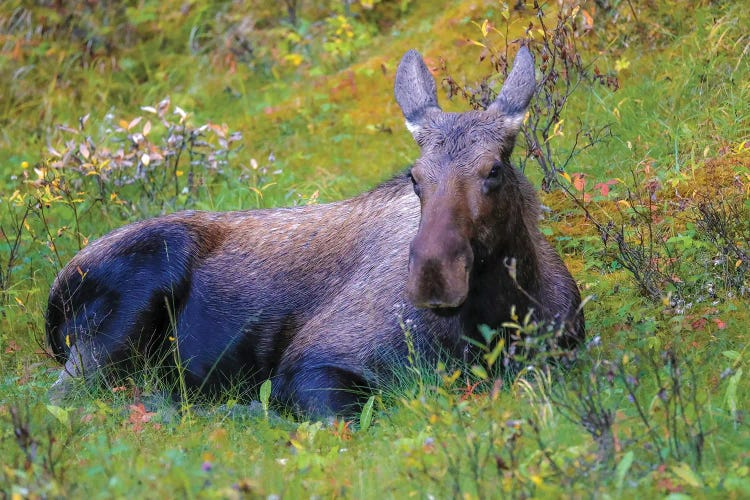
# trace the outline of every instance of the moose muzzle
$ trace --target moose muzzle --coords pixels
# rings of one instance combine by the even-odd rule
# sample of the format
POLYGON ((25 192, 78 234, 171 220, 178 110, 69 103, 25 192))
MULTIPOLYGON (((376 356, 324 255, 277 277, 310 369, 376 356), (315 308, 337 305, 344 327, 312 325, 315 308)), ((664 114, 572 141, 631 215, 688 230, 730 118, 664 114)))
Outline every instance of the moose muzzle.
POLYGON ((472 250, 468 240, 460 235, 456 230, 440 230, 441 228, 433 228, 423 227, 412 242, 410 247, 409 272, 407 283, 407 294, 411 302, 417 307, 438 309, 459 307, 466 300, 469 289, 469 278, 474 259, 472 250))

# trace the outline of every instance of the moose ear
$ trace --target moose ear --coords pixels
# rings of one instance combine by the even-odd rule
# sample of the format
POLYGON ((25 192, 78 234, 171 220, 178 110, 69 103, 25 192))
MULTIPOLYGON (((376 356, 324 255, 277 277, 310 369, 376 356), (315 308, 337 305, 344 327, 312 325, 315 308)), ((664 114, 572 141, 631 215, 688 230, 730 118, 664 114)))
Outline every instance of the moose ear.
POLYGON ((520 127, 526 112, 529 103, 534 93, 536 87, 534 61, 532 54, 526 46, 521 46, 515 58, 512 70, 505 81, 495 101, 488 107, 488 111, 498 113, 506 117, 515 128, 520 127))
POLYGON ((406 120, 406 126, 419 143, 418 135, 425 123, 427 114, 430 110, 440 110, 437 101, 437 94, 435 81, 426 66, 420 54, 414 50, 409 50, 403 57, 398 67, 396 74, 394 91, 396 100, 401 108, 406 120))

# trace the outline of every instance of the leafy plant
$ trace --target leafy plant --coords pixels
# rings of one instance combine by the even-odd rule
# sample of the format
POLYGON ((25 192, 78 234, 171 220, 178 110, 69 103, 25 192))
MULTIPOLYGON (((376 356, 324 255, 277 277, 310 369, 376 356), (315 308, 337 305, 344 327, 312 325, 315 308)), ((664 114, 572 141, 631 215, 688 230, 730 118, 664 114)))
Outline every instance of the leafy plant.
POLYGON ((581 11, 579 4, 559 9, 555 17, 555 27, 548 26, 550 16, 546 13, 547 5, 534 2, 531 8, 533 16, 527 14, 511 21, 510 7, 505 4, 500 13, 505 30, 505 34, 486 20, 479 26, 483 39, 470 41, 483 49, 479 59, 488 61, 494 73, 485 77, 477 87, 461 86, 443 67, 444 81, 448 87, 450 97, 459 95, 476 109, 485 109, 497 96, 489 82, 501 76, 503 81, 511 70, 508 64, 507 46, 496 47, 491 35, 499 35, 505 43, 508 39, 508 33, 513 23, 527 23, 526 34, 529 38, 529 46, 538 62, 539 74, 536 91, 529 106, 528 117, 521 127, 521 134, 524 138, 526 151, 520 162, 520 168, 524 170, 530 158, 537 163, 543 173, 542 188, 546 191, 553 189, 558 182, 558 175, 565 172, 567 166, 577 155, 601 142, 605 136, 610 134, 609 126, 594 127, 579 121, 578 125, 573 127, 573 144, 565 151, 559 140, 570 126, 565 125, 564 113, 568 102, 575 91, 582 85, 590 86, 598 82, 614 92, 619 88, 617 76, 601 74, 592 63, 584 63, 578 45, 578 38, 585 35, 578 23, 578 16, 581 11))

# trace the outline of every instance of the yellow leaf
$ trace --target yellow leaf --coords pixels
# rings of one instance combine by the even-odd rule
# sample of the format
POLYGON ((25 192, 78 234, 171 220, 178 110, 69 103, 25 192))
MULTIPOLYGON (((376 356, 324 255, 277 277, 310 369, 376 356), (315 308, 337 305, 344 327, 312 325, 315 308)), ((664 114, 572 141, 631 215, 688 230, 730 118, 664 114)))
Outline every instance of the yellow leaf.
POLYGON ((703 486, 703 482, 687 464, 683 463, 680 463, 672 467, 672 471, 681 479, 686 482, 690 486, 698 488, 703 486))
POLYGON ((15 301, 22 307, 25 307, 22 301, 17 297, 15 297, 15 301))
POLYGON ((587 10, 583 9, 581 13, 584 19, 584 27, 588 29, 593 29, 594 23, 593 17, 592 16, 587 10))
POLYGON ((484 37, 486 37, 488 33, 488 24, 489 24, 487 19, 485 19, 482 24, 481 26, 481 30, 484 37))
POLYGON ((66 335, 65 339, 65 343, 68 348, 70 348, 71 344, 70 339, 70 335, 66 335))
POLYGON ((570 175, 565 172, 562 172, 560 173, 563 177, 568 183, 572 183, 572 179, 571 179, 570 175))
POLYGON ((739 268, 742 264, 742 259, 738 259, 735 264, 735 268, 739 268))
POLYGON ((555 136, 559 135, 560 136, 564 135, 561 129, 564 119, 560 120, 561 121, 556 122, 554 126, 553 127, 553 135, 555 136))
POLYGON ((449 376, 445 376, 443 377, 443 381, 445 385, 450 385, 454 383, 458 378, 461 374, 461 370, 456 370, 449 376))
POLYGON ((185 173, 181 170, 177 170, 175 173, 176 176, 179 177, 183 175, 185 173))
POLYGON ((629 60, 623 56, 615 62, 615 69, 618 73, 629 68, 630 64, 629 60))
POLYGON ((304 60, 303 56, 299 54, 295 53, 291 53, 284 56, 284 60, 288 63, 295 67, 299 66, 304 60))

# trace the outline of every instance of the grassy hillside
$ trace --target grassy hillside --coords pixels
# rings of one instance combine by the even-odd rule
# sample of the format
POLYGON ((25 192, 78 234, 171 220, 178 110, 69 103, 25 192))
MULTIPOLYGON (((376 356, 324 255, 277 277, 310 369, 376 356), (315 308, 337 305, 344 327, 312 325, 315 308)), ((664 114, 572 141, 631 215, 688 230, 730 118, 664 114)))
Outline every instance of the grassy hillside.
POLYGON ((401 0, 298 2, 293 21, 282 2, 73 1, 36 3, 8 0, 0 5, 0 204, 0 489, 11 498, 72 496, 309 497, 393 497, 708 496, 736 498, 750 497, 750 385, 747 380, 750 280, 750 16, 741 2, 625 1, 542 4, 542 18, 529 2, 438 2, 401 0), (46 394, 59 369, 45 350, 43 316, 50 284, 61 267, 86 243, 125 223, 185 208, 226 210, 325 202, 353 196, 404 168, 419 155, 393 97, 393 76, 402 53, 418 48, 438 80, 443 110, 467 110, 471 98, 499 88, 506 46, 525 36, 540 51, 560 13, 568 17, 566 55, 580 55, 581 66, 568 64, 548 89, 558 91, 570 80, 572 92, 557 116, 541 100, 528 119, 551 124, 540 146, 559 169, 545 175, 531 152, 529 135, 519 141, 514 159, 537 185, 555 179, 540 196, 546 208, 542 229, 563 256, 587 299, 586 312, 589 341, 575 365, 564 370, 533 363, 516 375, 496 378, 475 367, 404 367, 403 384, 375 394, 372 411, 353 421, 301 422, 258 405, 239 405, 230 391, 222 404, 176 406, 160 399, 159 384, 150 370, 119 387, 84 388, 65 406, 51 404, 46 394))

